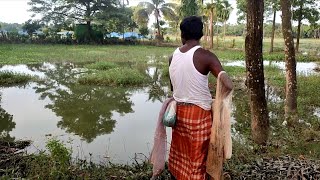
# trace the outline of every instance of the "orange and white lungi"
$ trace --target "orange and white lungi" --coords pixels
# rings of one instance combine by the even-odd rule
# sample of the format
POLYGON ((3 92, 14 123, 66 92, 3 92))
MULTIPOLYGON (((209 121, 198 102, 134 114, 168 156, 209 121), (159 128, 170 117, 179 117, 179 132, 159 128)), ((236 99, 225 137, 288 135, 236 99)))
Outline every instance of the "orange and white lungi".
POLYGON ((211 130, 212 122, 212 111, 203 109, 198 106, 189 104, 183 105, 177 105, 177 118, 175 127, 172 128, 172 138, 170 151, 169 158, 169 170, 174 177, 178 180, 204 180, 208 178, 206 172, 206 161, 211 130))

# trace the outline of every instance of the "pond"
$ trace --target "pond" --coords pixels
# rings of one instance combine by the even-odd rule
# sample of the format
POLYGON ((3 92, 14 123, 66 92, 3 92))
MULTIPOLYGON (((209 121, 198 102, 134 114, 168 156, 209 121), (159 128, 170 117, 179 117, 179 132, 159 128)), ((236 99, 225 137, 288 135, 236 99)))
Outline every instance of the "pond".
MULTIPOLYGON (((10 139, 32 140, 33 144, 27 151, 34 152, 45 149, 45 143, 51 138, 56 137, 68 145, 73 151, 73 156, 77 158, 91 158, 94 162, 109 161, 116 163, 130 163, 136 152, 148 157, 151 151, 155 127, 159 110, 163 101, 169 92, 168 79, 162 77, 161 67, 146 66, 136 67, 152 80, 141 87, 112 87, 79 85, 75 80, 82 74, 87 73, 87 69, 83 68, 83 64, 64 63, 58 64, 43 63, 35 65, 18 65, 12 66, 6 65, 1 67, 0 71, 9 71, 39 76, 40 80, 31 82, 26 85, 1 88, 0 105, 1 116, 0 123, 0 135, 10 139)), ((233 136, 237 136, 243 142, 239 129, 250 129, 249 108, 248 101, 244 101, 246 94, 241 91, 235 91, 233 109, 233 136)), ((269 103, 278 104, 283 102, 275 90, 269 85, 266 89, 269 103)), ((277 113, 270 111, 270 119, 277 119, 277 113)), ((170 143, 170 131, 168 127, 168 143, 170 143)))
MULTIPOLYGON (((152 147, 154 129, 158 113, 161 106, 161 101, 165 98, 164 94, 168 91, 167 86, 161 87, 157 87, 157 83, 153 83, 147 86, 138 88, 100 87, 79 85, 73 81, 84 70, 77 65, 69 63, 59 64, 54 64, 44 63, 40 65, 30 65, 2 66, 1 71, 9 71, 39 76, 42 80, 36 82, 32 82, 24 86, 1 88, 1 108, 2 116, 0 134, 7 134, 7 138, 22 139, 31 139, 34 145, 28 150, 32 152, 45 148, 45 143, 49 138, 56 137, 62 140, 73 149, 74 157, 87 158, 91 152, 95 161, 108 160, 118 163, 126 163, 129 159, 134 157, 134 153, 141 153, 148 156, 152 147)), ((154 67, 150 67, 145 70, 148 75, 153 76, 158 70, 154 67)))

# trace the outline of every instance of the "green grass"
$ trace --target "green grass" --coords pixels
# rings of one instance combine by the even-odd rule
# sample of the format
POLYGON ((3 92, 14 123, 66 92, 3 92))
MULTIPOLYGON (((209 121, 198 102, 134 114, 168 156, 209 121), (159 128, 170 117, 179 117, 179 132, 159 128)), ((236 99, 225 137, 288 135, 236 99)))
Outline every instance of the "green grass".
POLYGON ((31 76, 22 74, 18 74, 11 72, 0 72, 0 86, 8 86, 24 84, 28 83, 32 78, 31 76))
POLYGON ((146 77, 137 70, 136 69, 126 68, 115 68, 105 71, 97 71, 92 74, 88 74, 81 77, 78 80, 79 83, 85 85, 95 85, 114 86, 132 86, 141 85, 145 83, 146 77))
POLYGON ((104 61, 100 61, 95 63, 85 65, 85 68, 99 70, 108 70, 114 68, 118 67, 116 66, 118 65, 112 62, 104 61))
MULTIPOLYGON (((168 64, 168 57, 174 52, 175 48, 171 47, 142 46, 140 45, 133 46, 113 45, 114 46, 103 45, 99 46, 95 45, 41 45, 19 44, 0 44, 0 64, 32 64, 44 62, 49 62, 53 63, 60 62, 93 62, 102 61, 126 63, 138 63, 161 64, 168 64)), ((217 55, 220 60, 245 60, 244 49, 213 49, 212 51, 217 55)), ((269 54, 268 52, 264 52, 264 60, 271 60, 284 61, 284 51, 269 54)), ((319 61, 319 57, 313 56, 309 56, 297 55, 297 61, 319 61)), ((317 44, 315 40, 314 47, 317 44)), ((181 44, 177 44, 178 47, 181 44)))
MULTIPOLYGON (((135 157, 133 164, 129 165, 114 164, 108 160, 97 163, 92 162, 91 159, 80 159, 79 157, 73 158, 71 156, 72 150, 65 144, 59 140, 50 138, 46 144, 46 149, 32 154, 20 153, 15 154, 14 157, 10 157, 10 153, 7 155, 5 151, 2 155, 6 157, 5 163, 0 163, 0 179, 48 179, 50 180, 57 179, 128 179, 136 180, 137 179, 150 179, 150 175, 152 174, 152 166, 147 162, 147 157, 139 156, 139 161, 135 157)), ((166 169, 162 175, 162 179, 170 179, 170 175, 166 169)))
POLYGON ((174 48, 161 47, 149 46, 107 46, 85 45, 78 45, 80 46, 72 45, 36 45, 14 44, 0 44, 0 64, 28 64, 44 62, 91 62, 102 61, 119 62, 123 62, 146 63, 148 60, 148 56, 154 56, 164 61, 163 55, 170 55, 174 50, 174 48))

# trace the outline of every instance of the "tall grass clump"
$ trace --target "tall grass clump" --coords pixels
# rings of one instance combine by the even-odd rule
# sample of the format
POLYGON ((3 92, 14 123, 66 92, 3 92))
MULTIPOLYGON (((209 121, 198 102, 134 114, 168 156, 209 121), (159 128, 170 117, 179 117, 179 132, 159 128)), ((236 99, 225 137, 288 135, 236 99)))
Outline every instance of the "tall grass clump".
POLYGON ((112 69, 117 67, 117 64, 116 64, 112 62, 104 61, 101 61, 97 62, 90 64, 85 65, 85 68, 89 69, 102 70, 107 70, 112 69))
POLYGON ((73 172, 71 161, 71 157, 72 151, 68 148, 60 141, 56 139, 51 139, 46 143, 46 147, 49 153, 48 154, 42 151, 38 154, 32 154, 28 157, 26 165, 27 166, 26 175, 28 177, 33 177, 30 179, 71 179, 73 172))
POLYGON ((146 77, 137 70, 136 69, 126 68, 115 68, 105 71, 100 71, 96 72, 93 74, 88 74, 81 77, 78 80, 79 83, 85 85, 96 85, 115 86, 131 86, 140 85, 144 83, 146 79, 146 77))
POLYGON ((31 76, 23 74, 18 74, 13 72, 7 71, 3 72, 0 72, 0 86, 9 86, 14 85, 25 84, 31 80, 32 78, 31 76))

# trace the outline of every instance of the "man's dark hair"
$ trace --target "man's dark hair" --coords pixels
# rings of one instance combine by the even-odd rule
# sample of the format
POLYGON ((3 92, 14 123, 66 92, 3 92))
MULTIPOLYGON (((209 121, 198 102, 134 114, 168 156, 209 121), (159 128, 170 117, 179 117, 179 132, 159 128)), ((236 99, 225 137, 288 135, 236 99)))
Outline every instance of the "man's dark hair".
POLYGON ((184 18, 180 25, 181 35, 182 38, 186 40, 200 40, 203 35, 203 24, 201 18, 196 16, 192 16, 184 18))

